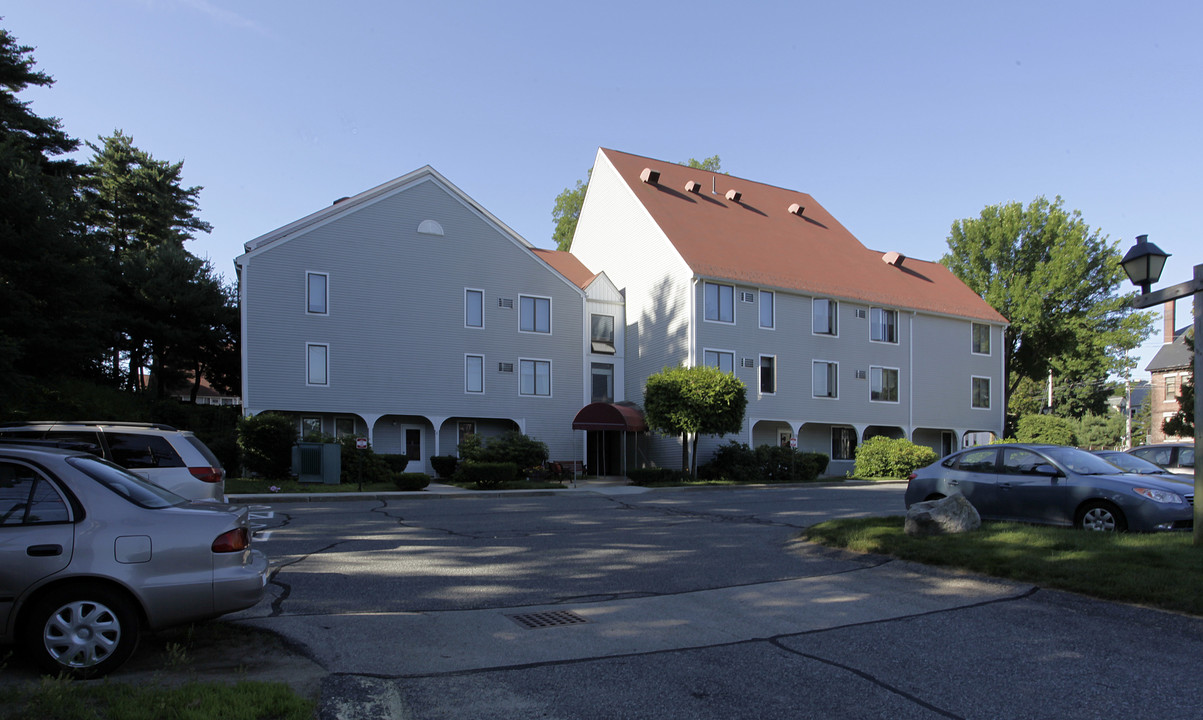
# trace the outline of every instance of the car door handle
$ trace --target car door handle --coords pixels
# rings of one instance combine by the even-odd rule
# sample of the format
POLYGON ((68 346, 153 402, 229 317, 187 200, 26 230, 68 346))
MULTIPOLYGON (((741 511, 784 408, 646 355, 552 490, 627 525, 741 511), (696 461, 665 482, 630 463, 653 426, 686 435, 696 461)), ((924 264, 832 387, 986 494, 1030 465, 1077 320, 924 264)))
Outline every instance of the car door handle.
POLYGON ((27 555, 33 557, 47 557, 58 556, 63 553, 63 546, 56 544, 47 544, 43 545, 36 545, 27 547, 27 555))

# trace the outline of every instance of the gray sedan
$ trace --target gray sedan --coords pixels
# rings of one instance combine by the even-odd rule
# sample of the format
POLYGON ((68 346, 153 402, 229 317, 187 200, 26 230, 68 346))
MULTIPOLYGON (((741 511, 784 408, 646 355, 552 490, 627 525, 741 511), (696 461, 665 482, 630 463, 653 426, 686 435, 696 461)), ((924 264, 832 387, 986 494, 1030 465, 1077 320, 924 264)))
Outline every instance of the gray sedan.
POLYGON ((0 444, 0 643, 18 643, 46 672, 84 677, 103 675, 118 667, 135 649, 141 628, 152 630, 202 620, 249 607, 261 600, 269 566, 263 553, 252 549, 247 507, 188 501, 98 457, 79 451, 0 444))
POLYGON ((911 474, 905 497, 906 506, 960 492, 971 502, 983 518, 1078 527, 1091 530, 1138 531, 1185 530, 1193 526, 1193 486, 1178 481, 1126 474, 1101 458, 1080 449, 1053 445, 1000 444, 971 448, 955 453, 911 474))

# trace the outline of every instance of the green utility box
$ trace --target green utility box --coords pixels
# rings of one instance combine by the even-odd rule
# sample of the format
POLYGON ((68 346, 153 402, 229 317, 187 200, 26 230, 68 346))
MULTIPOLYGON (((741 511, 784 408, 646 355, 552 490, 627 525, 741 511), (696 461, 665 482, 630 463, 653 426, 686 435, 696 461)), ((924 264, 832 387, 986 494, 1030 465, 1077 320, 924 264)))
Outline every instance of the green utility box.
POLYGON ((293 447, 292 464, 293 471, 301 483, 339 484, 341 467, 341 446, 336 443, 301 442, 293 447))

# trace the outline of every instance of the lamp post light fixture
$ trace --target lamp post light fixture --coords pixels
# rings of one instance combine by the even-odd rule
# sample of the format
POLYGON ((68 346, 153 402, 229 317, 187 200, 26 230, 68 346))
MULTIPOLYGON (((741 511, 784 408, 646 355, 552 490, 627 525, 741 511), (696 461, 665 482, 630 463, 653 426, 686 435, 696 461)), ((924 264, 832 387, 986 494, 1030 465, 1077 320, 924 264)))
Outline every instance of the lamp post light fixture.
MULTIPOLYGON (((1193 280, 1150 293, 1151 285, 1158 281, 1168 255, 1153 244, 1147 242, 1147 234, 1136 237, 1136 245, 1129 249, 1121 262, 1125 272, 1133 283, 1141 288, 1142 293, 1131 301, 1132 308, 1143 309, 1165 304, 1187 296, 1193 296, 1194 348, 1192 375, 1203 365, 1200 359, 1203 354, 1203 343, 1198 342, 1203 333, 1203 264, 1193 266, 1193 280)), ((1193 545, 1203 547, 1203 476, 1197 462, 1194 471, 1194 493, 1196 500, 1194 504, 1193 545)), ((1194 443, 1197 450, 1200 444, 1200 422, 1203 417, 1203 396, 1196 381, 1194 397, 1194 443)))

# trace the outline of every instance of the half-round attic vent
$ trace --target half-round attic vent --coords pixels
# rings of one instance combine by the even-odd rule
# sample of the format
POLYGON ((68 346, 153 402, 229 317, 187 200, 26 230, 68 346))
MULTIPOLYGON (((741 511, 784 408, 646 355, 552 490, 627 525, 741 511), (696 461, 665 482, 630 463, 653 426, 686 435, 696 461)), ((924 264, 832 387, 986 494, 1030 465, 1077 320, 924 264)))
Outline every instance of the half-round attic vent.
POLYGON ((418 233, 431 235, 442 236, 444 235, 444 231, 440 223, 432 219, 428 219, 421 222, 417 229, 418 233))

